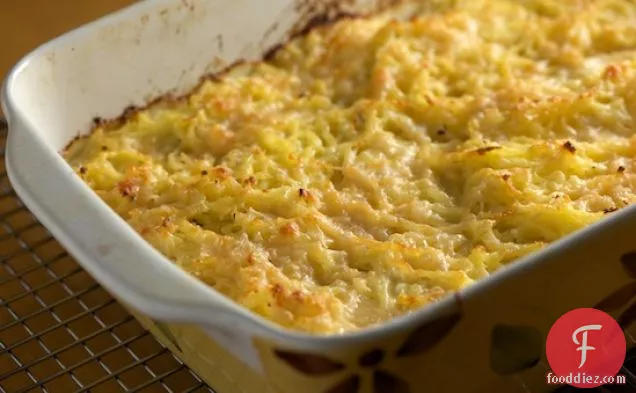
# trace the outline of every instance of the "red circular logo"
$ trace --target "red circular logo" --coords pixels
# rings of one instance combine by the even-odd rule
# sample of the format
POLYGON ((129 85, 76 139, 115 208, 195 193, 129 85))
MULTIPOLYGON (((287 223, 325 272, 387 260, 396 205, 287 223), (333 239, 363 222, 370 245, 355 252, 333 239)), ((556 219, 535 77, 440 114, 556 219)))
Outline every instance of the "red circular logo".
MULTIPOLYGON (((579 388, 594 388, 608 383, 616 376, 623 364, 626 356, 626 343, 623 331, 619 324, 609 315, 599 310, 590 308, 581 308, 569 312, 560 317, 551 328, 548 335, 546 345, 546 354, 553 373, 552 381, 573 386, 579 388)), ((548 383, 552 375, 548 374, 548 383)))

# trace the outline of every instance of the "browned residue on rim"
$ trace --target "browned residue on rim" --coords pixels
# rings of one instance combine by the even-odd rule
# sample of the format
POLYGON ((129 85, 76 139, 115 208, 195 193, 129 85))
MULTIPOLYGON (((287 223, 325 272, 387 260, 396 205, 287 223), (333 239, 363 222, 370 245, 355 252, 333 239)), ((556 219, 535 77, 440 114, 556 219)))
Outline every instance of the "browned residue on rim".
MULTIPOLYGON (((316 28, 334 23, 344 18, 364 17, 364 15, 351 13, 351 8, 357 2, 353 0, 295 0, 294 9, 298 16, 298 20, 287 34, 287 38, 273 47, 264 50, 262 60, 266 60, 272 56, 292 39, 308 33, 316 28)), ((136 116, 140 112, 152 108, 168 104, 182 102, 186 100, 200 88, 203 83, 209 80, 219 80, 235 67, 247 62, 241 59, 231 64, 220 71, 209 74, 203 75, 198 83, 186 94, 178 95, 171 93, 165 94, 149 101, 144 105, 137 106, 133 105, 127 106, 120 116, 110 119, 103 119, 96 116, 93 120, 93 126, 89 134, 99 127, 109 129, 117 128, 136 116)), ((378 12, 392 6, 396 6, 404 2, 404 0, 377 0, 375 10, 378 12)), ((78 133, 61 151, 63 153, 82 136, 78 133)), ((182 0, 182 4, 194 13, 194 6, 187 0, 182 0)), ((160 14, 165 15, 165 9, 160 14)))

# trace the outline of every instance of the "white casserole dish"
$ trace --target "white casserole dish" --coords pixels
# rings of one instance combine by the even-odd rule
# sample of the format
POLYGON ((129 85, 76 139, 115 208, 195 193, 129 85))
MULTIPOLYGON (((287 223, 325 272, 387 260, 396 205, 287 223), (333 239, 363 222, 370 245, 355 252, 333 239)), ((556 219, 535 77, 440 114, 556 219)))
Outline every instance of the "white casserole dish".
MULTIPOLYGON (((62 36, 35 50, 16 65, 4 84, 2 102, 10 126, 5 163, 11 182, 24 203, 91 275, 132 310, 145 325, 221 393, 270 391, 294 393, 300 383, 306 392, 419 392, 542 392, 554 389, 546 384, 545 338, 552 323, 562 314, 577 307, 592 307, 635 278, 636 260, 624 256, 636 249, 636 207, 626 208, 597 223, 515 263, 456 296, 380 326, 340 336, 317 337, 284 330, 243 309, 189 275, 155 251, 85 185, 58 154, 78 133, 89 132, 94 117, 115 118, 131 105, 141 105, 166 93, 184 94, 196 85, 202 75, 218 71, 237 60, 256 60, 314 17, 339 11, 362 12, 381 7, 386 1, 347 2, 347 9, 332 0, 248 0, 157 0, 142 2, 62 36)), ((631 306, 624 304, 609 310, 617 315, 631 306)), ((624 329, 632 331, 631 320, 624 329)), ((634 345, 628 333, 628 347, 634 345)))

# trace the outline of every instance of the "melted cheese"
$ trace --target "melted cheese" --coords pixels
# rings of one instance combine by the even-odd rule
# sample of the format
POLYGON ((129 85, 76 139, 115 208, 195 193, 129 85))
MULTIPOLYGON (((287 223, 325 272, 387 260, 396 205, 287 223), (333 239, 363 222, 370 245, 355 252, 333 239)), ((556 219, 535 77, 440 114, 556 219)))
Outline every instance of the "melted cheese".
POLYGON ((285 327, 318 334, 332 334, 364 328, 424 306, 495 272, 498 268, 635 201, 636 4, 626 0, 442 0, 430 1, 412 21, 396 21, 388 15, 344 21, 316 30, 287 44, 272 60, 236 69, 219 81, 208 81, 184 101, 143 110, 118 127, 100 127, 72 144, 63 155, 86 183, 154 247, 182 268, 249 309, 285 327))

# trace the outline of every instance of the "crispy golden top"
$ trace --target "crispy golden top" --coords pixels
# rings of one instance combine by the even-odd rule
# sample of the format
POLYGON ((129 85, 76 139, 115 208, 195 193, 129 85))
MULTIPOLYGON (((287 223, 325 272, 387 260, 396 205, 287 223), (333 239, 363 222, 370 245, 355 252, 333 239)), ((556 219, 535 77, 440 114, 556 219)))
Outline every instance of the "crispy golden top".
POLYGON ((320 334, 355 330, 419 308, 488 275, 508 263, 635 201, 636 29, 636 3, 626 0, 450 0, 428 2, 417 18, 406 22, 391 21, 389 14, 369 19, 345 20, 292 41, 270 61, 236 69, 220 81, 209 81, 182 103, 170 103, 140 112, 125 124, 108 130, 100 126, 70 147, 64 156, 86 183, 150 243, 179 266, 256 313, 289 328, 320 334))

